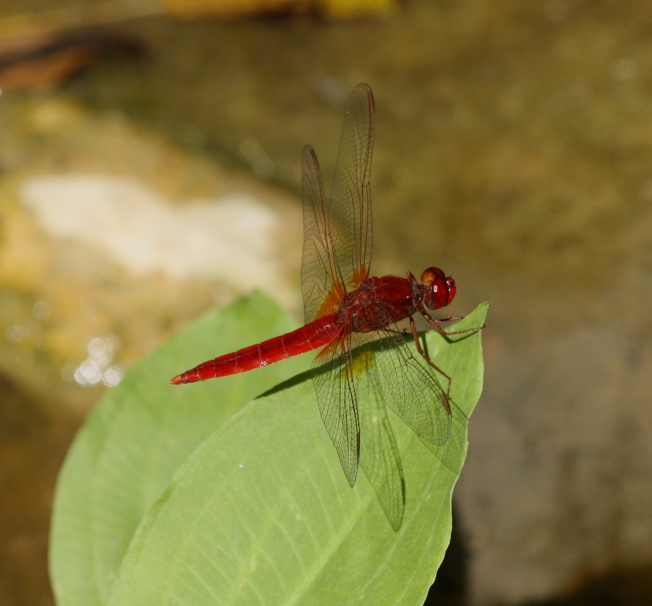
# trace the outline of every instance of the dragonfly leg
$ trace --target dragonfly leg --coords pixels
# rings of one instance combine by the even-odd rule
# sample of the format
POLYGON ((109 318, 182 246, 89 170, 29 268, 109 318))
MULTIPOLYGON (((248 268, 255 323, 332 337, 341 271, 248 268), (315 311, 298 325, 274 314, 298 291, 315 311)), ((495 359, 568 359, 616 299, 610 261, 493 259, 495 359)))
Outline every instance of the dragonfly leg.
MULTIPOLYGON (((433 368, 447 380, 447 386, 446 395, 450 394, 451 377, 433 362, 425 353, 421 344, 420 340, 413 317, 409 315, 409 322, 411 330, 417 350, 424 360, 433 368)), ((451 414, 450 406, 448 402, 448 398, 442 394, 442 401, 449 415, 451 414)), ((444 335, 446 334, 440 326, 439 329, 444 335)))
POLYGON ((420 309, 419 311, 426 321, 440 334, 445 337, 461 334, 470 333, 474 333, 486 327, 485 323, 479 327, 475 327, 467 329, 455 331, 447 331, 440 325, 445 322, 455 322, 464 318, 464 316, 455 316, 439 319, 432 318, 426 310, 420 309))

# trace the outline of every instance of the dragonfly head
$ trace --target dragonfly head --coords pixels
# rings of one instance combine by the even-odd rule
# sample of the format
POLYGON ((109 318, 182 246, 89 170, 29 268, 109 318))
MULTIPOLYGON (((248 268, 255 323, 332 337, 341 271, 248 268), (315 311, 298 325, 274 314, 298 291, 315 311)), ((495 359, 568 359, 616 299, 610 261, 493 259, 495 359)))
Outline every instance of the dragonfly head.
POLYGON ((447 277, 441 269, 434 267, 425 269, 421 276, 421 282, 422 286, 426 287, 423 299, 425 306, 429 309, 435 310, 449 305, 452 301, 456 293, 456 287, 454 279, 449 276, 447 277))

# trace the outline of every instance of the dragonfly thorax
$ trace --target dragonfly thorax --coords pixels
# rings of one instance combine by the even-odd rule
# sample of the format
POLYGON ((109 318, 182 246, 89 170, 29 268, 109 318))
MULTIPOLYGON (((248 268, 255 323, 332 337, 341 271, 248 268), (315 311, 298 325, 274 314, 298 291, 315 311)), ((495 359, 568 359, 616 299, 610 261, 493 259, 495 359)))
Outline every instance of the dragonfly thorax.
POLYGON ((339 324, 350 327, 351 332, 368 332, 384 328, 391 322, 400 321, 415 312, 415 302, 410 284, 406 278, 392 276, 370 277, 364 279, 356 289, 345 294, 341 301, 337 314, 339 324))

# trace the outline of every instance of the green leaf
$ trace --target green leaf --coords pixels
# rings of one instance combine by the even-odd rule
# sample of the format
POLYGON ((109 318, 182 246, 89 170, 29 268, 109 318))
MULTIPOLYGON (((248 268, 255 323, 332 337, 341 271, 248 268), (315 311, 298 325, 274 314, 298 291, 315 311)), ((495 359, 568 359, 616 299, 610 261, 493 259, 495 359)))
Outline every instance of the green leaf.
MULTIPOLYGON (((232 329, 240 338, 234 348, 273 334, 245 335, 251 320, 271 309, 256 297, 256 311, 243 307, 209 316, 150 357, 101 403, 78 439, 62 473, 57 495, 52 544, 52 577, 59 604, 103 604, 120 559, 129 545, 110 597, 109 604, 275 604, 422 603, 450 540, 452 492, 466 453, 466 421, 480 395, 482 380, 480 333, 455 336, 452 344, 430 330, 425 341, 437 364, 453 377, 450 396, 454 404, 452 436, 443 447, 427 449, 418 437, 389 412, 406 477, 406 513, 399 533, 392 531, 367 480, 362 475, 351 490, 321 420, 308 374, 240 408, 250 397, 274 383, 261 384, 259 377, 275 368, 293 374, 292 360, 256 371, 191 386, 169 387, 165 384, 168 376, 231 347, 222 331, 232 329), (219 350, 204 354, 206 335, 219 335, 219 350)), ((483 325, 487 308, 483 304, 454 329, 483 325)), ((268 318, 260 324, 269 329, 274 323, 268 318)))
POLYGON ((216 430, 236 411, 254 397, 307 366, 311 358, 303 356, 250 373, 188 386, 173 386, 168 383, 172 376, 205 360, 292 329, 296 326, 274 303, 259 293, 240 301, 229 308, 206 315, 133 368, 120 385, 108 391, 75 439, 59 477, 54 506, 50 546, 50 575, 58 606, 105 605, 119 566, 136 529, 144 515, 160 496, 177 470, 197 446, 216 430))

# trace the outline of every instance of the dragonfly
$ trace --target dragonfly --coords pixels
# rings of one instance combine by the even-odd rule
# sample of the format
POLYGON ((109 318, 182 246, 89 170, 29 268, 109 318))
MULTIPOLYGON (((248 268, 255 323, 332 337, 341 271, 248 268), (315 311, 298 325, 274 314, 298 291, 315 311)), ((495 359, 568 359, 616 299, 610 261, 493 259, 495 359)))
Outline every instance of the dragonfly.
POLYGON ((461 317, 435 319, 429 312, 448 306, 456 295, 456 281, 435 266, 425 269, 418 280, 410 271, 404 276, 371 276, 372 236, 371 170, 376 106, 371 88, 361 83, 352 91, 345 114, 330 199, 326 198, 321 170, 314 148, 308 144, 302 151, 302 188, 304 235, 301 278, 305 325, 289 333, 209 360, 172 378, 172 384, 185 384, 252 370, 319 348, 311 370, 321 417, 335 449, 349 484, 354 487, 360 465, 370 480, 382 508, 394 531, 401 527, 405 508, 405 482, 398 449, 384 406, 389 406, 419 437, 436 446, 446 443, 451 432, 452 416, 449 394, 451 378, 428 357, 421 345, 414 318, 420 315, 445 338, 458 333, 445 331, 443 324, 461 317), (410 331, 398 328, 400 320, 408 320, 410 331), (408 345, 411 339, 417 347, 414 354, 408 345))

